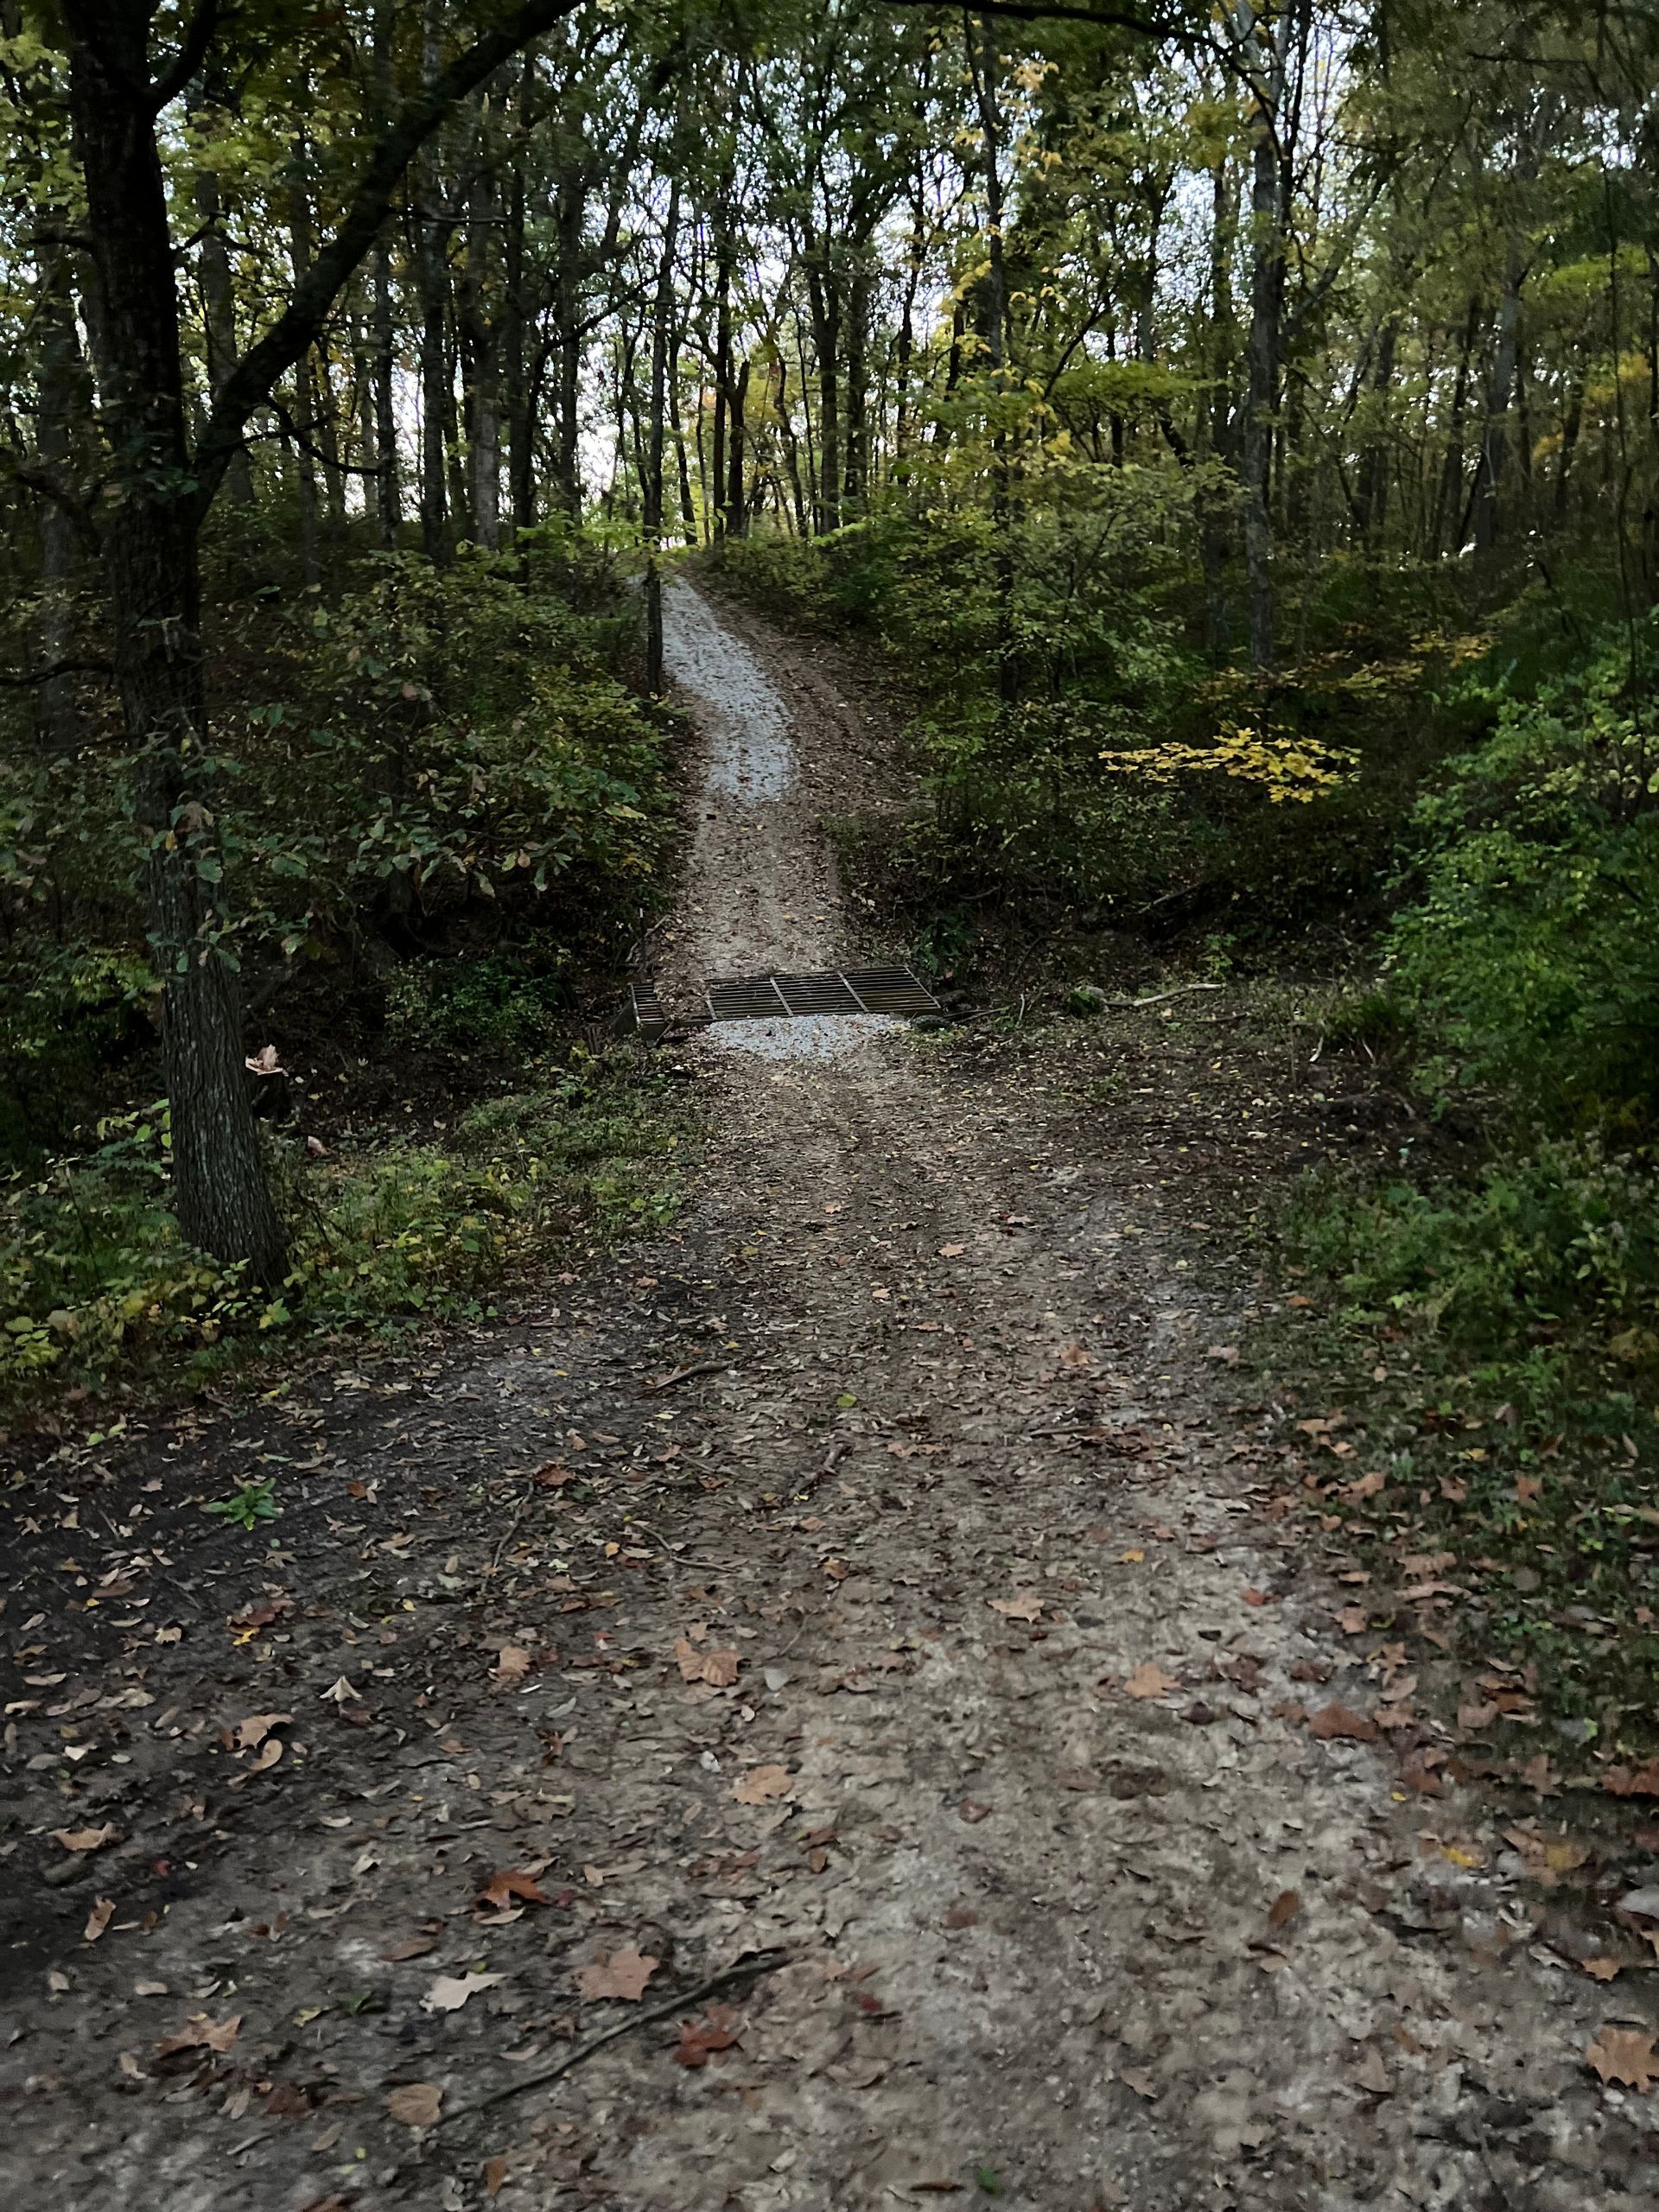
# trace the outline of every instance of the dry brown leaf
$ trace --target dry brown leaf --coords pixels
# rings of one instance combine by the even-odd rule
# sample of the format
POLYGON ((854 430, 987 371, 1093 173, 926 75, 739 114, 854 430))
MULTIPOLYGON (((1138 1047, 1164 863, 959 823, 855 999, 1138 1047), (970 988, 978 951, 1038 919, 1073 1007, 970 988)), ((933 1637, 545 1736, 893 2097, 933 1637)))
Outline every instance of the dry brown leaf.
POLYGON ((1059 1355, 1059 1365, 1063 1370, 1079 1371, 1091 1368, 1092 1363, 1090 1354, 1081 1344, 1072 1343, 1062 1347, 1059 1355))
POLYGON ((1125 1694, 1137 1700, 1157 1699, 1181 1687, 1178 1679, 1166 1674, 1158 1662, 1148 1661, 1139 1664, 1127 1678, 1122 1685, 1125 1694))
POLYGON ((71 1853, 90 1853, 102 1849, 118 1837, 118 1830, 112 1823, 93 1828, 55 1829, 50 1832, 53 1840, 71 1853))
POLYGON ((579 1968, 575 1979, 579 1993, 587 1999, 617 1999, 637 2001, 642 1997, 647 1981, 661 1963, 659 1959, 624 1948, 579 1968))
POLYGON ((1620 1962, 1612 1957, 1603 1955, 1582 1961, 1582 1971, 1589 1977, 1600 1982, 1609 1982, 1617 1977, 1621 1970, 1620 1962))
POLYGON ((739 1803, 755 1805, 792 1796, 794 1789, 794 1780, 783 1766, 773 1764, 756 1767, 737 1779, 732 1786, 731 1796, 739 1803))
POLYGON ((486 2196, 492 2197, 499 2194, 509 2175, 509 2162, 506 2157, 497 2155, 484 2161, 481 2171, 486 2196))
POLYGON ((1583 2056, 1605 2083, 1616 2083, 1645 2093, 1659 2082, 1659 2056, 1656 2056, 1654 2034, 1649 2031, 1604 2025, 1596 2039, 1586 2049, 1583 2056))
POLYGON ((387 1945, 378 1955, 381 1960, 387 1962, 401 1962, 429 1954, 435 1948, 433 1940, 430 1936, 418 1936, 398 1940, 387 1945))
POLYGON ((1602 1787, 1608 1793, 1621 1796, 1659 1796, 1659 1758, 1654 1758, 1633 1770, 1621 1765, 1609 1767, 1603 1775, 1602 1787))
POLYGON ((496 1873, 480 1893, 479 1902, 504 1909, 508 1908, 515 1898, 525 1904, 547 1904, 550 1901, 531 1873, 508 1870, 496 1873))
POLYGON ((701 1651, 686 1637, 680 1638, 676 1647, 676 1656, 682 1678, 689 1683, 703 1683, 718 1688, 730 1688, 737 1682, 741 1664, 741 1655, 734 1649, 701 1651))
POLYGON ((292 1715, 285 1712, 250 1715, 237 1725, 235 1733, 238 1748, 243 1750, 255 1749, 262 1744, 273 1728, 291 1722, 292 1715))
POLYGON ((1299 1913, 1301 1903, 1299 1893, 1293 1890, 1286 1890, 1277 1897, 1269 1910, 1268 1921, 1268 1929, 1276 1929, 1284 1926, 1299 1913))
POLYGON ((1312 1735, 1323 1739, 1343 1738, 1363 1742, 1375 1741, 1378 1732, 1372 1719, 1337 1703, 1333 1703, 1311 1713, 1308 1719, 1308 1726, 1312 1735))
POLYGON ((1044 1601, 1039 1593, 1027 1591, 1010 1599, 992 1599, 988 1601, 991 1608, 1005 1617, 1033 1624, 1041 1618, 1044 1601))
POLYGON ((443 2091, 442 2086, 436 2083, 419 2082, 400 2086, 391 2090, 388 2095, 387 2107, 391 2117, 413 2128, 427 2128, 437 2123, 443 2091))
POLYGON ((679 2041, 672 2054, 676 2063, 694 2071, 704 2066, 710 2056, 733 2048, 739 2040, 740 2016, 735 2007, 711 2005, 702 2021, 686 2020, 681 2023, 679 2041))
POLYGON ((113 1900, 104 1897, 96 1898, 84 1928, 84 1940, 89 1942, 95 1942, 101 1936, 110 1924, 115 1908, 113 1900))
POLYGON ((283 1757, 283 1745, 281 1738, 272 1736, 266 1740, 245 1771, 232 1786, 252 1776, 270 1770, 283 1757))
POLYGON ((509 1644, 500 1648, 496 1666, 491 1669, 492 1679, 502 1685, 510 1685, 523 1681, 529 1672, 532 1656, 527 1648, 509 1644))
POLYGON ((192 2016, 184 2027, 161 2039, 156 2045, 158 2057, 166 2057, 183 2050, 203 2049, 221 2054, 228 2050, 238 2036, 242 2015, 232 2015, 221 2023, 213 2023, 205 2012, 192 2016))

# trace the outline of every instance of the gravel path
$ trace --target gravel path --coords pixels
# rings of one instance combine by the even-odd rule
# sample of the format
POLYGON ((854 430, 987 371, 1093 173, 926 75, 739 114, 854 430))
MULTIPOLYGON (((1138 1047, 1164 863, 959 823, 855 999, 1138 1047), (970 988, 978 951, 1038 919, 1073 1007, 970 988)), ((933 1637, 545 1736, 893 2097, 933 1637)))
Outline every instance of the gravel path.
MULTIPOLYGON (((1580 2056, 1597 2031, 1639 2012, 1639 1975, 1603 1988, 1543 1943, 1544 1906, 1482 1800, 1450 1783, 1412 1700, 1417 1644, 1344 1625, 1352 1595, 1322 1586, 1289 1534, 1282 1450, 1227 1370, 1245 1268, 1217 1249, 1207 1217, 1217 1159, 1248 1173, 1246 1132, 1179 1154, 1133 1115, 1084 1108, 1021 1044, 843 1029, 841 1054, 696 1047, 718 1133, 694 1216, 624 1271, 557 1287, 545 1313, 411 1371, 375 1370, 105 1466, 107 1516, 188 1456, 191 1474, 280 1452, 295 1504, 264 1572, 219 1587, 175 1555, 193 1610, 179 1641, 110 1648, 81 1707, 98 1746, 70 1767, 29 1712, 16 1866, 57 1857, 46 1827, 107 1821, 116 1832, 26 1924, 6 2075, 16 2185, 54 2207, 581 2206, 834 2212, 957 2196, 1049 2212, 1345 2212, 1365 2205, 1552 2212, 1656 2203, 1649 2100, 1598 2083, 1580 2056), (702 1998, 702 1983, 756 1954, 763 1971, 702 1998), (668 2017, 596 2042, 683 1992, 668 2017)), ((685 589, 673 594, 673 654, 710 747, 670 981, 843 952, 836 882, 814 817, 865 787, 882 740, 818 668, 741 620, 685 589), (788 698, 804 785, 760 791, 772 705, 788 698)), ((1566 1817, 1548 1800, 1526 1814, 1541 1835, 1566 1817)))

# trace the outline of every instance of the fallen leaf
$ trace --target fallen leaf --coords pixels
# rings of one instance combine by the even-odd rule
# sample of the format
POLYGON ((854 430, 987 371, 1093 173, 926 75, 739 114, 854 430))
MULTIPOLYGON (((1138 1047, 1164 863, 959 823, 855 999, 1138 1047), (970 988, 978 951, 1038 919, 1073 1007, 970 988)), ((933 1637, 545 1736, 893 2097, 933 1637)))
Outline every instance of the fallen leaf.
POLYGON ((157 2056, 165 2057, 181 2050, 200 2048, 221 2054, 228 2050, 238 2036, 242 2015, 232 2015, 221 2023, 213 2023, 205 2012, 192 2016, 183 2027, 157 2043, 157 2056))
POLYGON ((1659 1796, 1659 1758, 1649 1760, 1635 1770, 1616 1765, 1607 1769, 1603 1775, 1602 1787, 1608 1793, 1621 1796, 1659 1796))
POLYGON ((1284 1926, 1299 1913, 1301 1903, 1299 1893, 1293 1890, 1286 1890, 1277 1897, 1268 1912, 1268 1923, 1269 1929, 1276 1929, 1284 1926))
POLYGON ((1239 1363, 1240 1352, 1237 1344, 1216 1344, 1207 1348, 1206 1357, 1235 1367, 1239 1363))
POLYGON ((392 2118, 413 2128, 426 2128, 436 2124, 443 2093, 442 2086, 435 2083, 420 2082, 401 2086, 391 2091, 387 2100, 388 2112, 392 2118))
POLYGON ((991 1608, 1005 1617, 1033 1624, 1041 1618, 1043 1609, 1043 1601, 1039 1594, 1033 1592, 1027 1592, 1010 1599, 992 1599, 988 1601, 991 1608))
POLYGON ((1061 1348, 1058 1362, 1063 1370, 1075 1372, 1088 1369, 1093 1364, 1086 1349, 1077 1343, 1071 1343, 1061 1348))
POLYGON ((700 1652, 687 1638, 682 1637, 676 1645, 676 1656, 683 1679, 690 1683, 701 1682, 719 1688, 728 1688, 737 1683, 741 1657, 734 1649, 700 1652))
POLYGON ((737 1802, 755 1805, 792 1796, 794 1788, 793 1778, 783 1766, 773 1764, 756 1767, 737 1779, 732 1786, 731 1796, 737 1802))
POLYGON ((1372 2047, 1366 2051, 1354 2076, 1360 2087, 1375 2095, 1386 2096, 1393 2094, 1393 2084, 1380 2051, 1372 2047))
POLYGON ((492 1679, 503 1685, 510 1685, 522 1681, 529 1672, 531 1656, 527 1648, 508 1644, 499 1649, 497 1664, 491 1671, 492 1679))
POLYGON ((49 1832, 53 1840, 71 1853, 87 1853, 99 1851, 118 1837, 118 1830, 112 1823, 93 1828, 57 1829, 49 1832))
POLYGON ((422 2008, 429 2012, 456 2011, 465 2005, 473 1994, 501 1983, 506 1978, 501 1974, 469 1972, 461 1977, 439 1976, 433 1981, 422 2000, 422 2008))
POLYGON ((99 1897, 95 1901, 84 1928, 84 1940, 89 1942, 97 1941, 106 1929, 112 1917, 115 1908, 113 1900, 99 1897))
POLYGON ((1177 1679, 1166 1674, 1156 1662, 1147 1661, 1141 1663, 1132 1671, 1122 1685, 1125 1694, 1137 1700, 1156 1699, 1182 1686, 1177 1679))
POLYGON ((993 1808, 989 1804, 965 1798, 957 1806, 958 1815, 965 1823, 971 1825, 979 1823, 989 1815, 993 1808))
POLYGON ((493 2197, 499 2193, 508 2177, 509 2161, 505 2157, 498 2155, 485 2160, 481 2169, 486 2196, 493 2197))
POLYGON ((1336 1703, 1332 1703, 1309 1714, 1308 1726, 1312 1735, 1323 1739, 1345 1738, 1363 1742, 1376 1741, 1377 1731, 1374 1723, 1365 1716, 1336 1703))
POLYGON ((361 1695, 346 1675, 342 1675, 328 1688, 320 1694, 321 1698, 342 1707, 349 1701, 360 1700, 361 1695))
POLYGON ((385 1962, 401 1962, 429 1954, 434 1948, 434 1940, 427 1936, 413 1936, 397 1941, 385 1947, 378 1955, 385 1962))
POLYGON ((480 1893, 479 1902, 505 1910, 516 1897, 524 1903, 545 1904, 550 1902, 533 1876, 526 1872, 510 1870, 496 1873, 480 1893))
POLYGON ((1601 1982, 1609 1982, 1617 1977, 1621 1969, 1619 1961, 1609 1956, 1603 1955, 1591 1958, 1582 1961, 1582 1970, 1588 1977, 1601 1982))
POLYGON ((711 2055, 731 2049, 738 2043, 740 2016, 735 2008, 713 2005, 702 2022, 688 2019, 681 2023, 679 2039, 672 2055, 676 2063, 695 2071, 703 2067, 711 2055))
POLYGON ((949 1243, 938 1248, 938 1256, 947 1258, 961 1256, 967 1248, 960 1243, 949 1243))
POLYGON ((293 1715, 284 1712, 251 1715, 238 1723, 235 1732, 238 1748, 246 1750, 258 1747, 274 1727, 290 1722, 293 1715))
POLYGON ((1584 2051, 1585 2059, 1605 2083, 1617 2083, 1640 2091, 1647 2091, 1659 2082, 1659 2056, 1656 2056, 1654 2035, 1651 2031, 1605 2025, 1597 2037, 1584 2051))
POLYGON ((576 1986, 581 1995, 588 1999, 616 1999, 637 2001, 642 1997, 647 1981, 661 1963, 659 1959, 624 1948, 582 1967, 575 1974, 576 1986))

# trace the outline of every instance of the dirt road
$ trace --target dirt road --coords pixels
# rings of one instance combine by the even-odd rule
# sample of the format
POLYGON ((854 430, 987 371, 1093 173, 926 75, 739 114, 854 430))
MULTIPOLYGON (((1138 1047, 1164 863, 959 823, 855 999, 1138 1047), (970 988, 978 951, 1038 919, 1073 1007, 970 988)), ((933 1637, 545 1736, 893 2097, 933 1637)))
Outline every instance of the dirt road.
MULTIPOLYGON (((343 1375, 297 1403, 104 1458, 98 1510, 131 1535, 130 1503, 259 1453, 285 1461, 282 1546, 251 1568, 167 1547, 175 1588, 19 1714, 15 2031, 3 2075, 11 2170, 29 2202, 63 2207, 592 2206, 839 2212, 953 2195, 1049 2212, 1408 2206, 1552 2212, 1656 2203, 1650 2099, 1599 2083, 1580 2055, 1599 2031, 1642 2017, 1634 1974, 1605 1988, 1534 1940, 1541 1909, 1489 1812, 1425 1759, 1405 1643, 1343 1629, 1344 1601, 1299 1560, 1273 1445, 1224 1356, 1246 1292, 1207 1224, 1217 1160, 1248 1161, 1247 1128, 1176 1146, 1154 1058, 1118 1106, 1079 1103, 1016 1041, 786 1023, 712 1033, 690 1058, 715 1124, 694 1212, 624 1274, 556 1287, 547 1311, 411 1371, 343 1375), (73 1882, 41 1888, 51 1829, 108 1826, 73 1882), (90 1688, 67 1727, 45 1707, 90 1688)), ((677 586, 669 648, 709 744, 689 880, 664 982, 834 959, 848 947, 819 817, 880 786, 887 739, 834 671, 677 586)))

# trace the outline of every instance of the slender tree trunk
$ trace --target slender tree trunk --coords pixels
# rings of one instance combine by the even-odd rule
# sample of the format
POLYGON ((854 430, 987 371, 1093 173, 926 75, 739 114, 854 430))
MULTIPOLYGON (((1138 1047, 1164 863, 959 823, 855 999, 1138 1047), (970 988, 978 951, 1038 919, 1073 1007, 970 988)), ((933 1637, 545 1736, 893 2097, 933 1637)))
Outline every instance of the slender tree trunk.
POLYGON ((587 200, 586 185, 577 177, 569 174, 560 180, 556 220, 557 261, 555 285, 555 311, 558 365, 556 404, 557 445, 555 489, 560 508, 574 520, 580 515, 582 502, 580 454, 580 385, 582 337, 579 327, 582 240, 587 200))
MULTIPOLYGON (((312 354, 308 349, 296 364, 294 372, 294 435, 300 515, 300 545, 302 580, 308 588, 315 588, 320 579, 319 498, 316 464, 316 408, 312 354)), ((296 143, 292 157, 294 175, 289 191, 290 263, 296 286, 302 281, 313 258, 309 203, 303 181, 308 157, 303 135, 296 143)))
MULTIPOLYGON (((228 247, 221 225, 226 212, 217 175, 204 168, 197 173, 195 192, 197 210, 202 224, 198 263, 203 303, 207 378, 210 392, 216 397, 235 363, 238 353, 233 279, 228 247)), ((250 462, 245 448, 238 449, 226 471, 226 494, 236 505, 251 505, 254 496, 250 462)))
POLYGON ((728 478, 725 499, 725 531, 731 537, 747 536, 748 515, 746 492, 746 403, 750 378, 750 365, 746 359, 739 367, 733 388, 728 427, 728 478))
POLYGON ((867 385, 872 275, 861 241, 849 292, 846 414, 846 465, 843 483, 846 512, 855 516, 865 510, 868 494, 869 459, 867 385))
MULTIPOLYGON (((997 82, 998 60, 995 17, 985 16, 977 20, 977 55, 974 18, 966 19, 968 46, 982 127, 987 223, 988 271, 986 288, 987 345, 993 393, 1000 398, 1006 380, 1007 303, 1003 235, 1004 199, 1001 171, 1001 116, 997 82)), ((992 437, 992 518, 999 700, 1005 708, 1018 702, 1022 683, 1014 641, 1014 563, 1011 488, 1006 433, 998 427, 992 437)))
MULTIPOLYGON (((419 366, 422 395, 421 520, 423 550, 435 565, 444 565, 449 556, 445 471, 445 422, 450 398, 446 350, 447 245, 449 225, 442 206, 442 168, 435 141, 423 155, 418 173, 416 264, 422 318, 419 366)), ((424 0, 423 78, 429 83, 437 75, 442 59, 442 11, 440 0, 424 0)))
POLYGON ((728 436, 733 435, 731 420, 733 398, 731 288, 734 261, 731 201, 733 181, 729 170, 720 181, 715 219, 715 405, 712 446, 712 466, 714 483, 714 535, 717 542, 731 526, 727 497, 729 479, 728 436))
POLYGON ((680 187, 677 174, 671 185, 659 266, 652 328, 647 450, 643 487, 644 529, 646 553, 647 687, 658 695, 664 686, 661 561, 661 542, 663 527, 665 419, 674 261, 679 218, 680 187))
POLYGON ((840 528, 842 518, 840 467, 842 447, 840 365, 842 307, 838 273, 832 264, 828 243, 813 241, 810 244, 806 275, 819 389, 818 429, 820 483, 817 528, 826 533, 840 528))
POLYGON ((1255 48, 1256 86, 1251 193, 1250 321, 1247 347, 1247 384, 1242 448, 1251 661, 1260 671, 1272 668, 1274 656, 1274 606, 1272 567, 1271 475, 1279 371, 1285 251, 1280 153, 1274 141, 1283 102, 1285 59, 1292 18, 1287 12, 1268 35, 1271 46, 1263 53, 1251 22, 1249 43, 1255 48))
POLYGON ((200 622, 196 492, 187 446, 177 294, 165 188, 149 110, 148 13, 116 0, 66 0, 73 140, 86 191, 89 243, 96 281, 97 375, 117 497, 104 505, 102 550, 116 675, 135 766, 134 811, 146 837, 150 952, 162 986, 162 1030, 169 1101, 175 1205, 185 1236, 226 1262, 247 1262, 256 1279, 274 1285, 285 1271, 284 1242, 259 1151, 245 1071, 237 985, 218 895, 221 863, 204 687, 200 622))
POLYGON ((500 320, 489 296, 494 278, 496 208, 493 144, 485 96, 480 92, 477 143, 473 154, 473 176, 468 193, 466 255, 458 316, 467 400, 467 480, 473 539, 483 550, 494 555, 500 548, 500 320))
MULTIPOLYGON (((39 351, 37 449, 41 462, 58 482, 67 486, 79 480, 77 461, 85 449, 88 413, 87 373, 76 324, 70 257, 60 245, 50 241, 38 248, 41 269, 35 327, 39 351)), ((74 591, 86 567, 86 551, 72 514, 59 500, 42 497, 39 505, 41 598, 40 645, 42 664, 50 668, 73 657, 74 591)), ((42 741, 57 750, 71 747, 81 731, 73 676, 67 672, 48 677, 37 690, 42 741)), ((54 221, 64 220, 62 210, 51 210, 54 221)))

